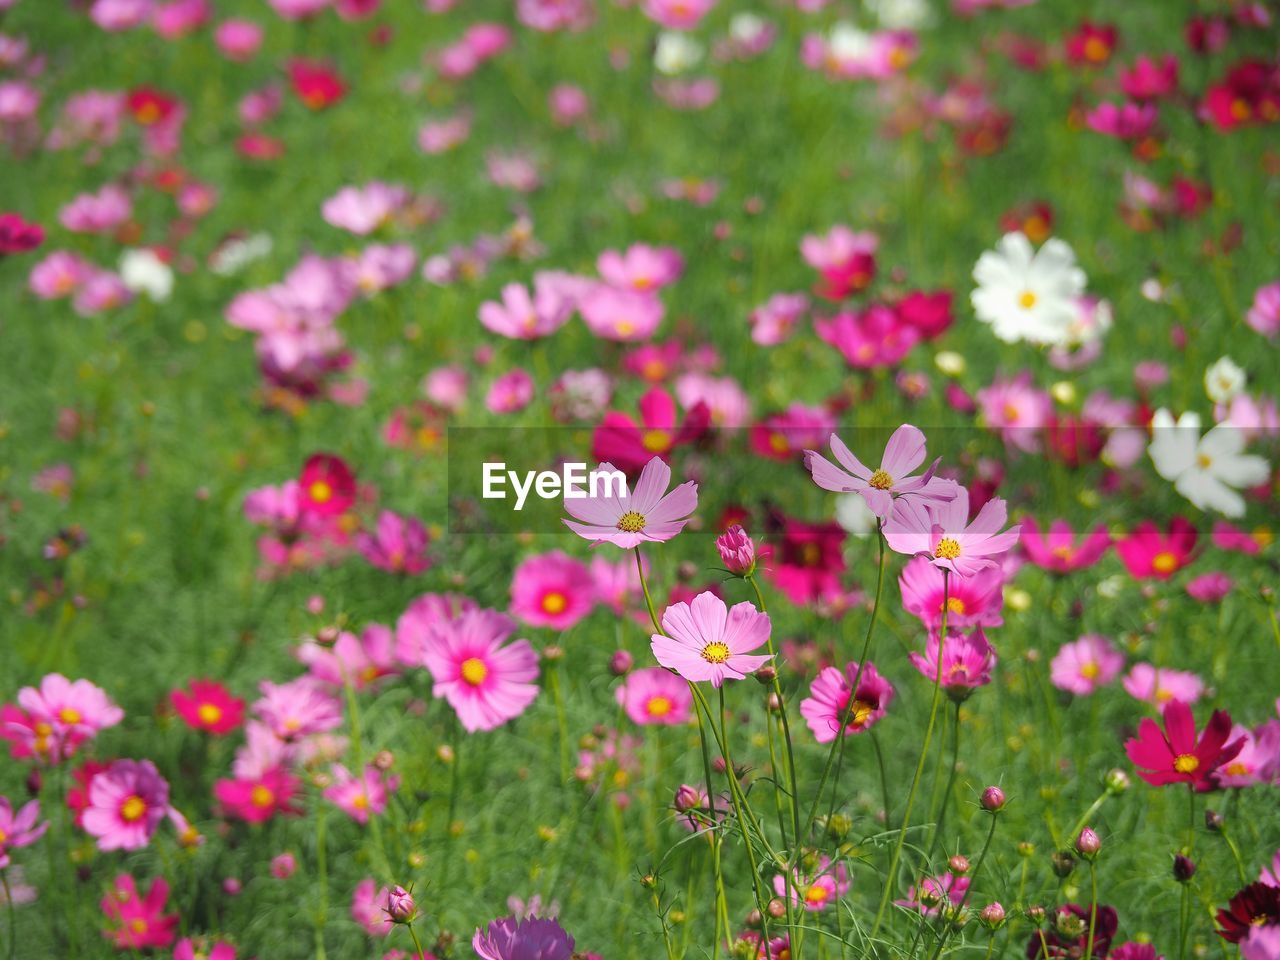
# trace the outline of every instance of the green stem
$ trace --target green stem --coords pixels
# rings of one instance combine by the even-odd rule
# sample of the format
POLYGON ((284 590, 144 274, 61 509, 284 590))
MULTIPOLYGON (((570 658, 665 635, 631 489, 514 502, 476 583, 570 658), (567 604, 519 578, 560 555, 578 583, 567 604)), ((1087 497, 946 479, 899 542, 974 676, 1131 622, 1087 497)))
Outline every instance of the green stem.
POLYGON ((1097 885, 1096 864, 1094 858, 1090 856, 1089 863, 1091 890, 1091 900, 1089 924, 1085 960, 1092 960, 1096 933, 1097 907, 1097 885))

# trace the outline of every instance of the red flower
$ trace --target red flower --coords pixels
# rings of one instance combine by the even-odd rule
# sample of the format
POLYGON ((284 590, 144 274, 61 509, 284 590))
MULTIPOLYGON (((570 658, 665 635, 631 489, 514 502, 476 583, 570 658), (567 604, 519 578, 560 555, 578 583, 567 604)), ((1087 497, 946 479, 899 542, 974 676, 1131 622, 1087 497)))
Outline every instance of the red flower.
POLYGON ((953 295, 948 289, 930 293, 915 290, 898 302, 895 308, 899 320, 904 324, 915 329, 923 338, 931 340, 945 332, 953 323, 952 307, 953 295))
POLYGON ((1138 773, 1148 784, 1160 786, 1175 783, 1186 783, 1196 787, 1209 785, 1209 775, 1219 767, 1233 759, 1245 745, 1243 737, 1227 745, 1232 728, 1231 717, 1224 711, 1215 711, 1201 736, 1197 739, 1194 717, 1190 707, 1181 700, 1170 700, 1163 708, 1164 732, 1151 718, 1144 718, 1138 728, 1138 737, 1126 741, 1125 748, 1129 759, 1139 768, 1138 773))
POLYGON ((1109 61, 1117 46, 1118 37, 1116 27, 1110 24, 1097 24, 1086 21, 1081 23, 1076 32, 1066 40, 1066 54, 1068 62, 1077 65, 1096 67, 1104 65, 1109 61))
POLYGON ((38 247, 43 243, 45 236, 43 228, 38 224, 26 221, 16 213, 1 213, 0 218, 0 257, 8 255, 28 252, 38 247))
POLYGON ((130 91, 126 100, 126 108, 139 125, 148 127, 156 125, 168 119, 178 108, 179 102, 176 98, 150 87, 142 86, 130 91))
POLYGON ((328 108, 342 99, 347 92, 347 87, 339 74, 326 64, 298 59, 291 62, 288 68, 289 76, 294 92, 306 107, 314 111, 328 108))
POLYGON ((710 418, 708 408, 701 401, 689 410, 682 424, 678 423, 678 413, 675 402, 665 390, 655 386, 641 397, 638 406, 641 422, 637 423, 630 415, 619 411, 608 411, 592 436, 593 457, 602 462, 607 462, 628 473, 637 471, 657 455, 667 462, 672 451, 678 446, 694 442, 707 428, 710 418))
POLYGON ((304 512, 323 517, 341 515, 355 502, 356 488, 354 474, 341 458, 330 454, 318 453, 309 458, 303 468, 299 478, 300 507, 304 512))
POLYGON ((1232 897, 1227 907, 1219 910, 1216 919, 1221 928, 1218 932, 1221 937, 1229 942, 1238 943, 1248 937, 1252 930, 1260 926, 1280 925, 1280 889, 1261 882, 1256 882, 1243 888, 1232 897))
POLYGON ((177 688, 170 693, 170 700, 173 708, 188 726, 217 735, 223 735, 236 729, 243 723, 245 702, 231 695, 227 689, 217 682, 206 680, 193 680, 188 684, 189 692, 177 688))

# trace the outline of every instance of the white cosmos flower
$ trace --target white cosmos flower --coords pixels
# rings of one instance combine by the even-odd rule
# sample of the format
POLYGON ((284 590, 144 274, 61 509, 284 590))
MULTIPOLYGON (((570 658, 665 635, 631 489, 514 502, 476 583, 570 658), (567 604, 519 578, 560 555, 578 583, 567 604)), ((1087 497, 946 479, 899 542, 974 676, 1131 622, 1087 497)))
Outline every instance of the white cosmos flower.
POLYGON ((847 532, 856 535, 868 534, 877 528, 878 520, 861 495, 854 493, 839 495, 836 500, 835 515, 836 522, 847 532))
POLYGON ((1216 404, 1227 404, 1237 396, 1244 388, 1247 378, 1245 371, 1228 357, 1224 356, 1207 368, 1204 378, 1204 384, 1208 398, 1216 404))
POLYGON ((654 65, 659 72, 671 76, 686 72, 697 66, 703 58, 704 50, 701 44, 685 34, 673 31, 664 31, 658 36, 654 56, 654 65))
POLYGON ((1201 509, 1211 509, 1233 518, 1245 514, 1245 502, 1236 490, 1264 483, 1270 475, 1269 465, 1263 457, 1243 453, 1247 437, 1243 430, 1224 424, 1216 425, 1201 437, 1199 416, 1188 411, 1175 421, 1169 410, 1161 408, 1152 418, 1152 439, 1148 452, 1159 475, 1172 482, 1179 493, 1201 509))
POLYGON ((991 324, 996 337, 1007 342, 1027 341, 1047 345, 1061 345, 1069 343, 1079 319, 1078 298, 1084 293, 1086 274, 1077 266, 1074 253, 1069 245, 1059 239, 1048 239, 1037 252, 1023 233, 1014 232, 1004 235, 993 251, 983 252, 975 266, 972 276, 978 285, 970 297, 979 321, 991 324))
POLYGON ((831 28, 827 37, 827 48, 829 56, 837 62, 860 62, 869 56, 873 49, 873 39, 870 34, 845 21, 841 21, 831 28))
POLYGON ((881 27, 888 30, 915 30, 929 25, 932 21, 932 12, 927 0, 866 0, 866 6, 877 18, 881 27))
POLYGON ((154 251, 144 248, 126 250, 121 256, 119 264, 121 281, 130 291, 145 293, 152 301, 161 302, 168 300, 172 292, 174 280, 173 270, 154 251))
POLYGON ((756 14, 748 12, 733 15, 729 25, 729 34, 731 38, 742 43, 750 43, 758 38, 768 27, 768 23, 763 18, 756 14))

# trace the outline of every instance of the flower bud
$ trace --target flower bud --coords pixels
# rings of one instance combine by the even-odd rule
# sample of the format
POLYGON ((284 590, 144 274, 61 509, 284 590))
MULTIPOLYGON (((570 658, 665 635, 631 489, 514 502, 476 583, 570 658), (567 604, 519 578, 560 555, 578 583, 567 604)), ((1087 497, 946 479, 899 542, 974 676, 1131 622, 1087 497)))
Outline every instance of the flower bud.
POLYGON ((402 924, 411 923, 416 916, 417 912, 416 905, 410 892, 397 885, 392 888, 388 895, 386 913, 393 923, 402 924))
POLYGON ((282 880, 287 879, 293 875, 297 867, 296 857, 290 852, 284 852, 273 858, 270 863, 270 872, 274 878, 282 880))
POLYGON ((1006 918, 1006 912, 1002 905, 997 901, 989 904, 980 911, 979 916, 980 921, 990 930, 995 931, 1004 925, 1006 918))
POLYGON ((609 669, 612 674, 619 677, 624 676, 631 670, 634 664, 634 657, 627 650, 617 650, 611 657, 609 664, 609 669))
POLYGON ((970 862, 966 856, 958 854, 951 857, 948 862, 948 869, 951 874, 958 877, 963 876, 969 872, 970 868, 970 862))
POLYGON ((777 898, 773 898, 768 902, 767 911, 771 919, 780 919, 786 916, 787 908, 783 900, 777 898))
POLYGON ((1087 929, 1087 923, 1085 919, 1064 909, 1060 909, 1055 918, 1054 925, 1057 933, 1064 938, 1075 940, 1085 934, 1087 929))
POLYGON ((1104 778, 1104 783, 1106 791, 1112 795, 1118 795, 1122 794, 1128 790, 1131 782, 1129 776, 1125 771, 1118 768, 1114 768, 1107 773, 1104 778))
POLYGON ((1089 827, 1085 827, 1078 836, 1075 847, 1080 854, 1087 859, 1093 859, 1101 849, 1101 838, 1089 827))
POLYGON ((384 772, 390 770, 394 766, 395 760, 394 755, 391 751, 383 749, 377 752, 372 761, 372 765, 377 769, 384 772))
POLYGON ((1032 905, 1027 907, 1024 912, 1027 919, 1033 924, 1038 926, 1044 922, 1046 918, 1046 912, 1044 907, 1036 905, 1032 905))
POLYGON ((981 796, 981 805, 985 811, 995 813, 1003 809, 1006 803, 1006 797, 1003 791, 1000 787, 992 785, 987 787, 983 792, 981 796))
POLYGON ((735 523, 716 539, 716 546, 722 562, 730 573, 743 577, 748 576, 754 571, 756 560, 755 545, 742 526, 735 523))
POLYGON ((695 787, 684 783, 676 791, 673 804, 675 809, 682 814, 703 806, 703 793, 695 787))
POLYGON ((829 819, 826 824, 827 833, 832 839, 838 843, 843 841, 848 835, 852 828, 853 824, 851 819, 848 815, 841 813, 835 813, 829 819))
POLYGON ((745 916, 744 925, 749 929, 761 929, 763 921, 761 911, 753 909, 745 916))
POLYGON ((1224 818, 1219 812, 1206 808, 1204 816, 1206 829, 1211 832, 1220 832, 1224 824, 1224 818))
POLYGON ((1020 856, 1027 858, 1035 855, 1036 849, 1036 845, 1028 841, 1021 841, 1017 846, 1017 851, 1020 856))
POLYGON ((777 669, 771 664, 766 664, 756 670, 754 675, 758 682, 767 686, 772 684, 777 676, 777 669))
POLYGON ((556 662, 564 658, 564 649, 557 645, 552 644, 547 646, 542 652, 542 659, 547 662, 556 662))
POLYGON ((1174 857, 1173 866, 1173 875, 1176 881, 1180 883, 1186 883, 1193 877, 1197 869, 1195 863, 1184 855, 1179 854, 1174 857))
POLYGON ((1068 851, 1055 851, 1051 856, 1052 869, 1057 877, 1062 878, 1066 878, 1072 873, 1075 867, 1075 857, 1068 851))

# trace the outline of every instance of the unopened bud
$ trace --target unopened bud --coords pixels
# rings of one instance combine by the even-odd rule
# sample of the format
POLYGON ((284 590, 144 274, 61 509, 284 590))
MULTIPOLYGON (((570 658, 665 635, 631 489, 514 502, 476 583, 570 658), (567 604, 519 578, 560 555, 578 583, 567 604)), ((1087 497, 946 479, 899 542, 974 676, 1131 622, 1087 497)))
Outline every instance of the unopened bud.
POLYGON ((1206 829, 1212 832, 1220 832, 1224 824, 1224 819, 1221 813, 1214 810, 1206 808, 1204 817, 1206 829))
POLYGON ((609 663, 609 669, 612 674, 616 676, 624 676, 631 670, 634 663, 634 657, 627 650, 616 650, 612 656, 609 663))
POLYGON ((1066 878, 1073 872, 1075 865, 1075 859, 1069 851, 1055 851, 1051 857, 1052 868, 1056 876, 1060 878, 1066 878))
POLYGON ((753 676, 763 685, 771 685, 777 677, 777 670, 772 664, 766 664, 758 669, 753 676))
POLYGON ((1006 920, 1006 912, 1002 905, 998 902, 992 902, 982 909, 979 914, 979 918, 984 925, 989 929, 993 931, 998 929, 1003 926, 1006 920))
POLYGON ((1129 776, 1125 771, 1118 768, 1114 768, 1107 773, 1104 778, 1104 784, 1107 792, 1113 795, 1119 795, 1125 792, 1129 789, 1131 782, 1129 776))
POLYGON ((1184 855, 1179 854, 1174 857, 1173 866, 1173 874, 1176 881, 1180 883, 1186 883, 1193 877, 1197 869, 1195 863, 1184 855))
POLYGON ((393 923, 402 924, 411 923, 416 916, 417 912, 416 905, 410 892, 398 885, 389 892, 386 913, 393 923))
POLYGON ((970 869, 970 862, 966 856, 958 854, 951 857, 948 862, 948 869, 951 874, 958 877, 967 874, 970 869))
POLYGON ((1100 850, 1102 845, 1100 837, 1090 827, 1085 827, 1078 836, 1075 847, 1078 852, 1087 859, 1093 859, 1100 850))
POLYGON ((1006 803, 1006 797, 1004 791, 998 786, 991 785, 987 787, 983 792, 981 796, 981 805, 985 811, 995 813, 1003 809, 1006 803))

